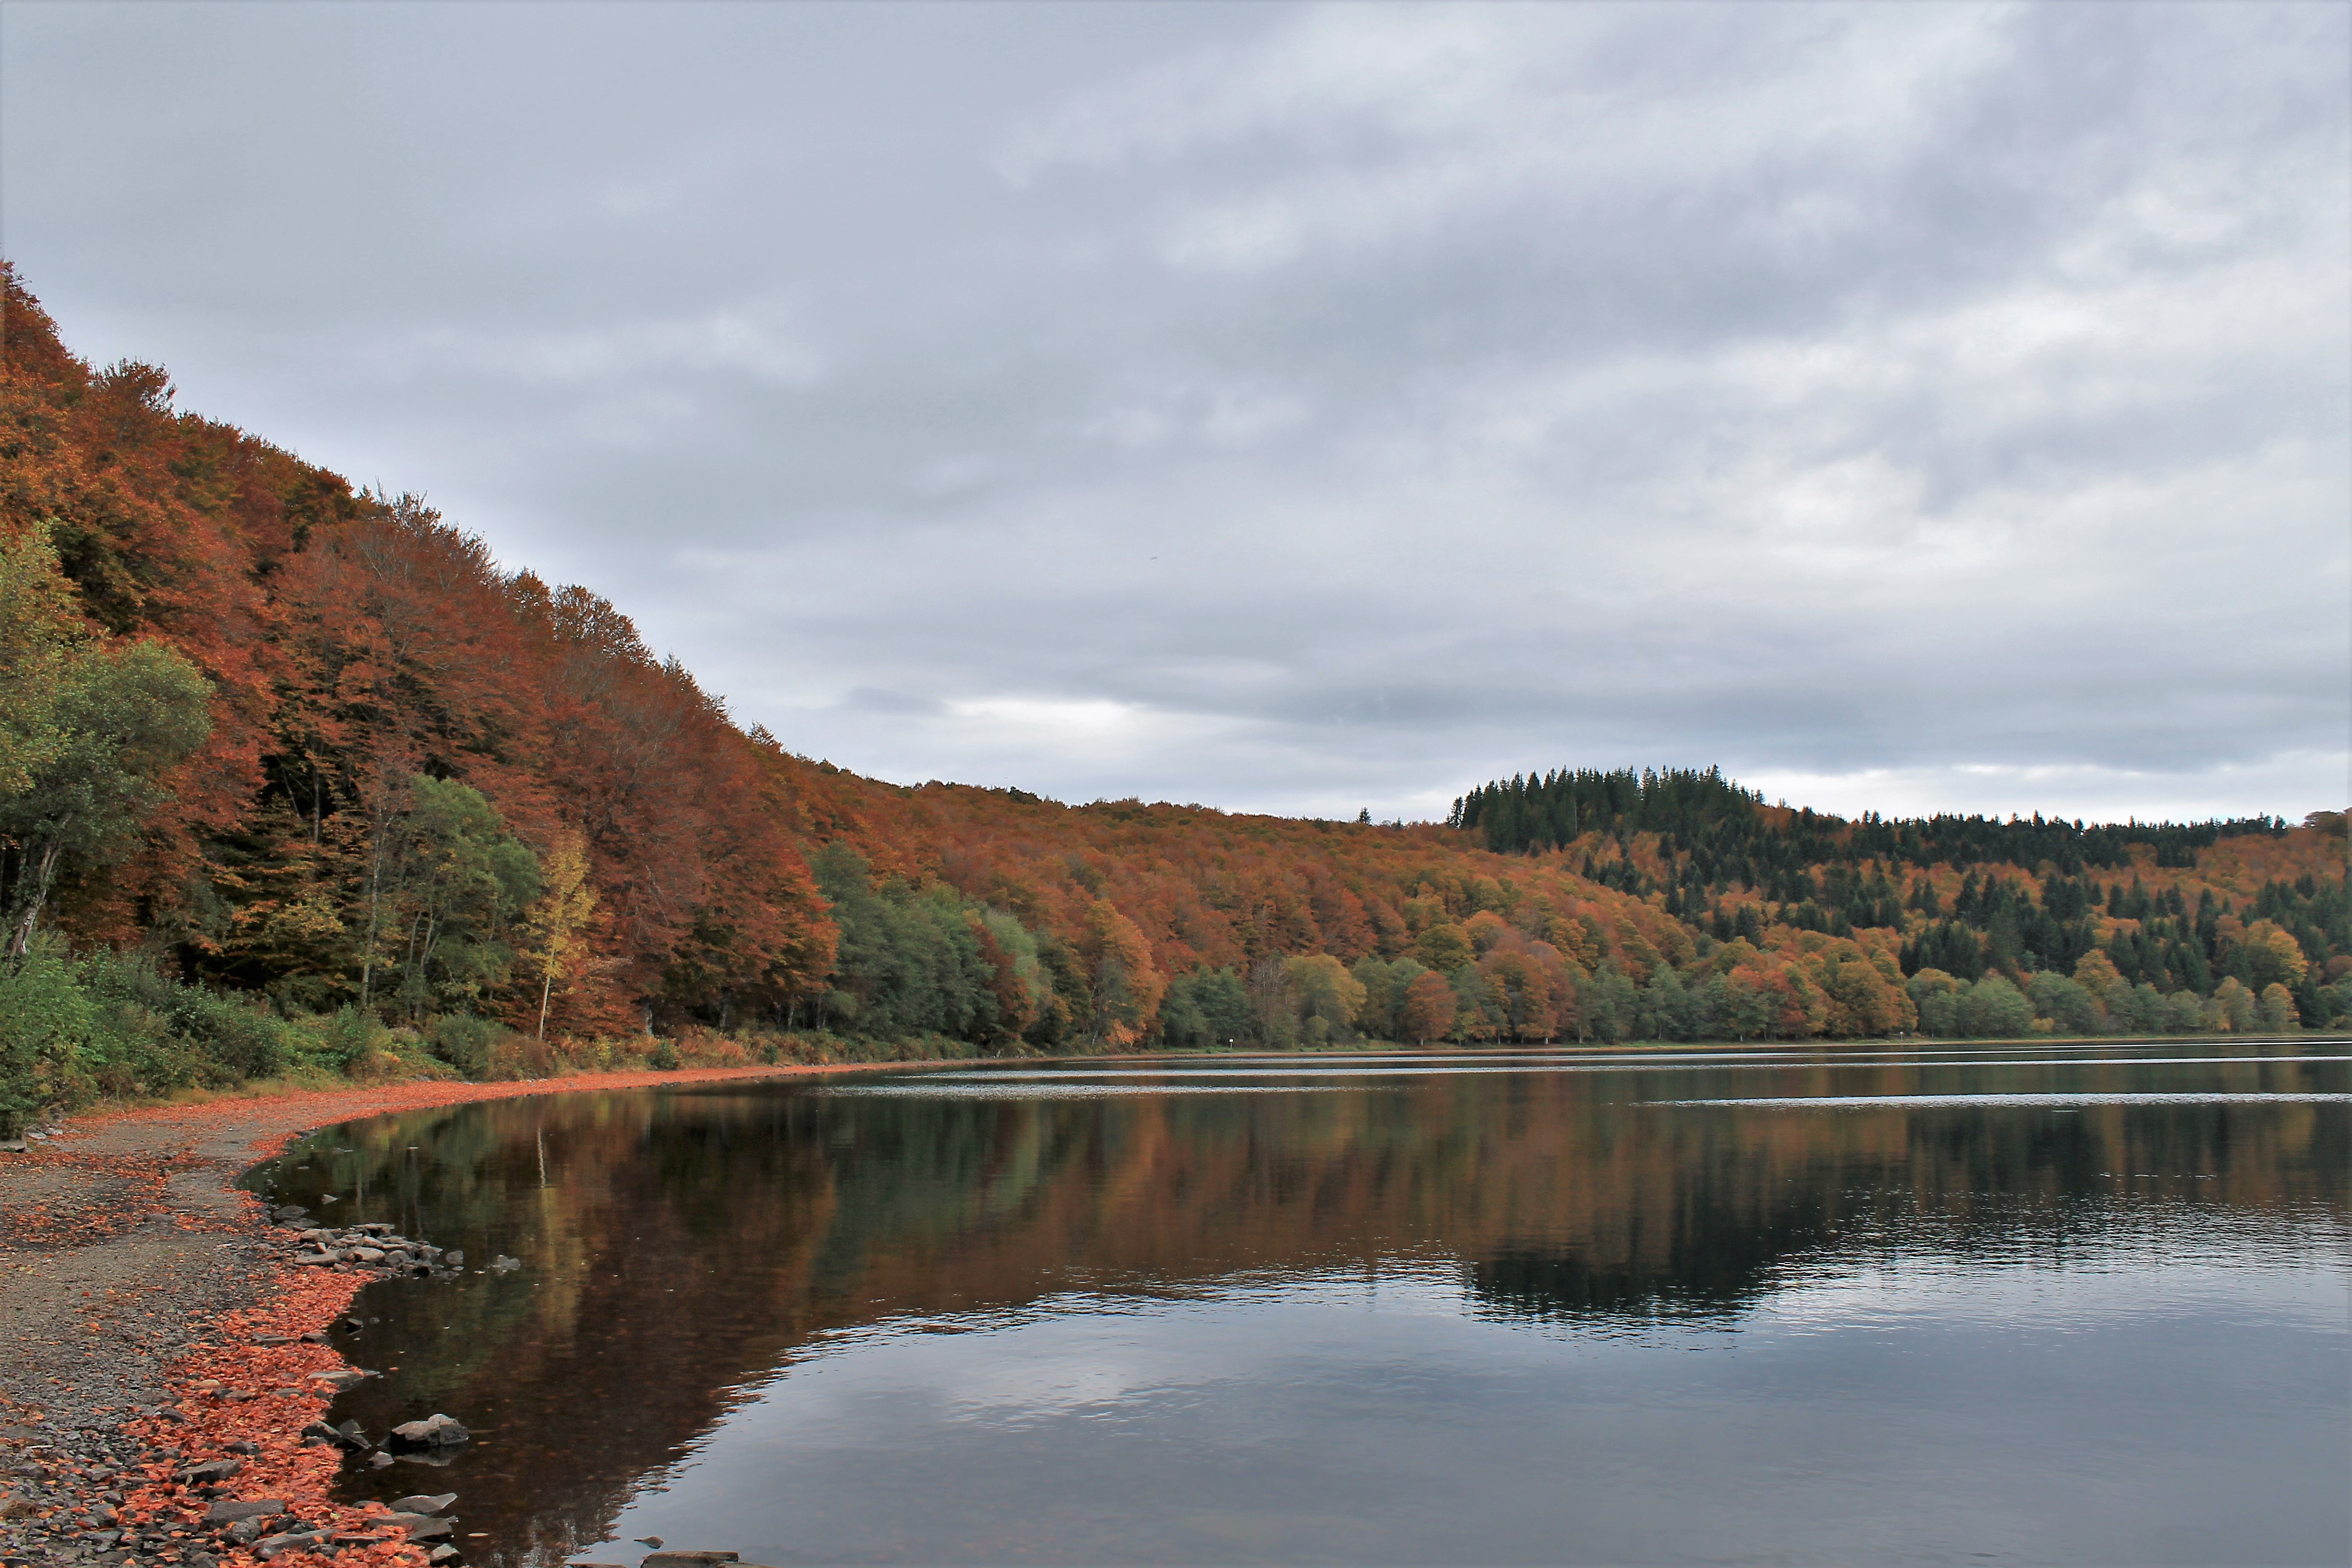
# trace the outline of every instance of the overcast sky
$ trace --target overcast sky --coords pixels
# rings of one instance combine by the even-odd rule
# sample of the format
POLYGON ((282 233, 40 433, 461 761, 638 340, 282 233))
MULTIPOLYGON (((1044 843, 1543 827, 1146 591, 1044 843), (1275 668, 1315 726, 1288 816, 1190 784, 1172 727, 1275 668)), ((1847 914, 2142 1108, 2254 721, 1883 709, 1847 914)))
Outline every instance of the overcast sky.
POLYGON ((866 773, 1306 814, 1431 816, 1475 782, 1531 767, 1717 764, 1779 796, 1831 808, 2202 816, 2344 805, 2352 721, 2352 9, 2339 5, 1349 7, 1209 5, 6 5, 0 11, 0 244, 83 355, 164 363, 186 408, 236 423, 362 483, 421 492, 514 566, 592 586, 787 746, 866 773))

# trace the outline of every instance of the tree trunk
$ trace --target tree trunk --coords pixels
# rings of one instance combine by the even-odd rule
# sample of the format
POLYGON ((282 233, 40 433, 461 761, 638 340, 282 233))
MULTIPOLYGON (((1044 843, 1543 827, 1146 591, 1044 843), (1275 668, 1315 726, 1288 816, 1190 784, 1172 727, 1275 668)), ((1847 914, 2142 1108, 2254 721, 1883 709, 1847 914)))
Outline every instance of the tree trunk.
POLYGON ((32 873, 33 889, 11 938, 9 951, 11 958, 22 958, 28 950, 31 937, 37 926, 37 920, 51 887, 56 866, 61 851, 61 837, 53 837, 43 848, 36 870, 32 873))
POLYGON ((369 878, 369 910, 367 932, 363 952, 362 991, 362 1005, 363 1010, 372 1005, 372 987, 374 950, 379 923, 379 899, 383 854, 382 836, 379 832, 372 850, 369 878))

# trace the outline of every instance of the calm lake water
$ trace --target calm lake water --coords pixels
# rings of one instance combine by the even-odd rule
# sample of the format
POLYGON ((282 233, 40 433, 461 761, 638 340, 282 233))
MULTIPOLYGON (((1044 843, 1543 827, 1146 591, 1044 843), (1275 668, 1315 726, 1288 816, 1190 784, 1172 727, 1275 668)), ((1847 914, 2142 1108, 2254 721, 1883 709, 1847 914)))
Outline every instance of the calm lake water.
POLYGON ((997 1067, 485 1103, 329 1129, 254 1173, 253 1184, 345 1224, 373 1219, 515 1271, 370 1286, 346 1353, 386 1373, 338 1405, 370 1428, 443 1410, 479 1435, 448 1464, 348 1472, 347 1496, 452 1490, 473 1563, 635 1563, 646 1536, 766 1563, 2346 1563, 2352 1451, 2352 1046, 2169 1041, 2159 1045, 1249 1058, 997 1067))

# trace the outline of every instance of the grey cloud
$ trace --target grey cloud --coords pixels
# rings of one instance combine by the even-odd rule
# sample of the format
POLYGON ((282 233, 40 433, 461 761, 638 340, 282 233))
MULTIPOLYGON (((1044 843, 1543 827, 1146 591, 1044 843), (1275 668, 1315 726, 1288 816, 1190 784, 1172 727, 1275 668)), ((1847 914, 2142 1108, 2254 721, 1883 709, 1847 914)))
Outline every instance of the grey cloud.
POLYGON ((851 689, 843 700, 843 706, 857 711, 886 715, 935 717, 945 712, 944 705, 937 700, 875 688, 861 687, 851 689))
POLYGON ((1 110, 11 253, 84 352, 169 363, 193 406, 249 425, 361 479, 425 490, 515 563, 598 587, 786 744, 876 772, 1264 808, 1415 815, 1493 773, 1567 763, 1706 763, 1800 783, 1831 803, 2109 811, 2301 809, 2341 796, 2352 688, 2345 537, 2352 191, 2345 13, 2315 6, 1729 7, 123 7, 11 5, 1 110))

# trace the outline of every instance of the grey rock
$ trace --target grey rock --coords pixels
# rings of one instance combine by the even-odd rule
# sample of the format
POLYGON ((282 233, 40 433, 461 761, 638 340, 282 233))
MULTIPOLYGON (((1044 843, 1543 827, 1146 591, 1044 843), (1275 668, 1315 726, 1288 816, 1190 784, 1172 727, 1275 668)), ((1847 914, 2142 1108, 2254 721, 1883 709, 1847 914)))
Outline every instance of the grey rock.
POLYGON ((453 1268, 462 1267, 465 1261, 466 1255, 462 1249, 451 1249, 444 1254, 442 1260, 446 1266, 453 1268))
POLYGON ((347 1421, 340 1427, 314 1421, 302 1428, 301 1435, 308 1443, 336 1446, 354 1451, 362 1451, 371 1447, 355 1421, 347 1421))
POLYGON ((496 1258, 488 1267, 491 1271, 509 1272, 520 1269, 521 1265, 519 1259, 501 1255, 496 1258))
POLYGON ((259 1517, 233 1522, 223 1533, 226 1539, 238 1545, 249 1545, 267 1532, 268 1527, 259 1517))
POLYGON ((428 1516, 439 1514, 457 1500, 455 1492, 435 1495, 416 1494, 400 1498, 389 1505, 394 1512, 428 1516))
POLYGON ((443 1544, 433 1548, 427 1555, 428 1563, 442 1564, 456 1561, 460 1555, 458 1550, 452 1545, 443 1544))
POLYGON ((223 1481, 238 1473, 244 1467, 241 1459, 232 1458, 219 1459, 188 1468, 178 1472, 178 1479, 186 1484, 202 1485, 223 1481))
POLYGON ((740 1563, 739 1554, 730 1551, 706 1551, 666 1550, 649 1553, 641 1561, 640 1568, 709 1568, 713 1564, 740 1563))
POLYGON ((395 1462, 391 1455, 379 1450, 371 1454, 366 1462, 372 1468, 379 1468, 388 1467, 395 1462))
POLYGON ((403 1529, 411 1542, 445 1539, 454 1534, 454 1521, 414 1513, 395 1512, 388 1517, 383 1522, 403 1529))
POLYGON ((215 1501, 207 1509, 205 1518, 206 1523, 216 1523, 257 1521, 285 1513, 288 1504, 282 1500, 243 1500, 215 1501))
POLYGON ((289 1550, 310 1547, 324 1542, 328 1538, 328 1532, 321 1531, 287 1532, 264 1538, 254 1545, 255 1554, 266 1562, 289 1550))
POLYGON ((399 1425, 392 1429, 391 1436, 399 1445, 415 1447, 444 1447, 467 1443, 471 1435, 463 1426, 447 1415, 436 1413, 429 1417, 399 1425))

